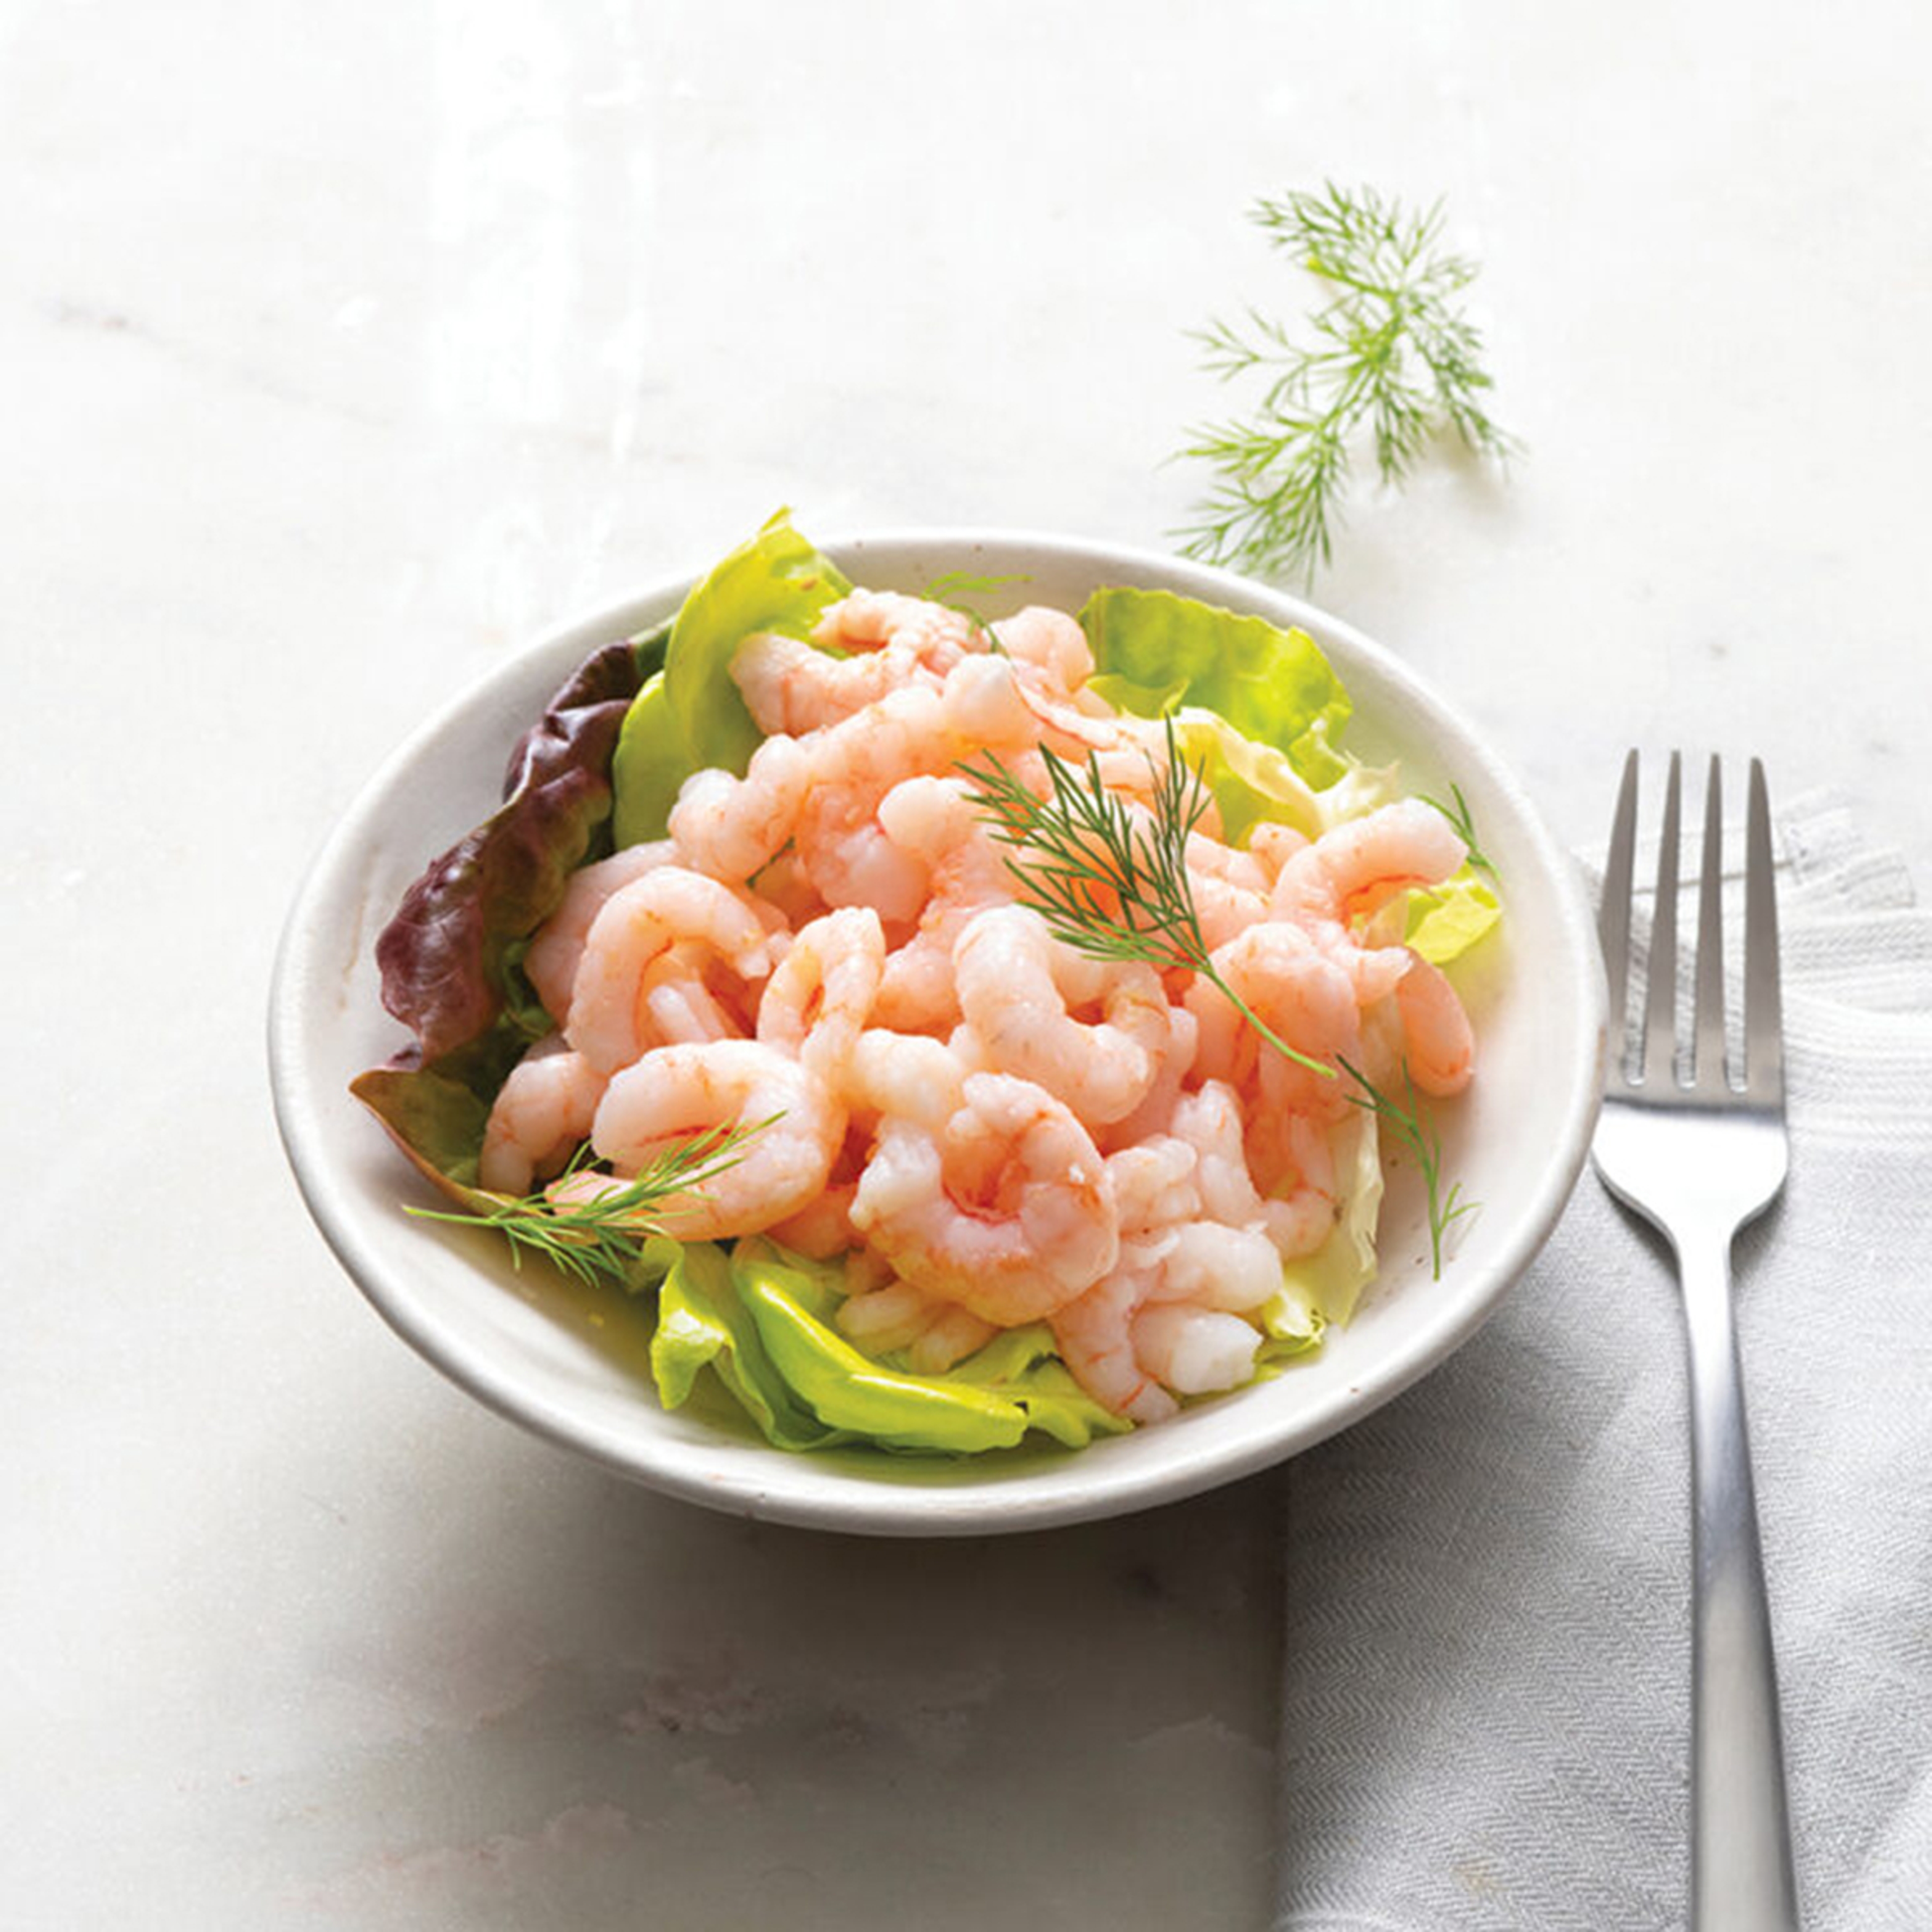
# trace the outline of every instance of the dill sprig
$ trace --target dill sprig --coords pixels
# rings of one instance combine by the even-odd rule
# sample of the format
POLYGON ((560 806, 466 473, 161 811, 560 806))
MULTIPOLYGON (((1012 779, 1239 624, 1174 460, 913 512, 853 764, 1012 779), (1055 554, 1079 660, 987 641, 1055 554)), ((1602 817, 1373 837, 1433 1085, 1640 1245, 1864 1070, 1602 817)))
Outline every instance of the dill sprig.
POLYGON ((1497 875, 1494 865, 1480 848, 1474 827, 1471 809, 1458 784, 1452 782, 1450 788, 1454 807, 1430 795, 1418 794, 1421 802, 1436 809, 1448 822, 1466 848, 1466 860, 1471 867, 1488 873, 1493 880, 1497 875))
POLYGON ((1347 1096, 1352 1103, 1371 1112, 1412 1154, 1424 1178, 1432 1248, 1432 1279, 1441 1280, 1444 1240, 1449 1228, 1460 1219, 1477 1210, 1477 1203, 1462 1201, 1460 1180, 1442 1192, 1442 1149, 1439 1133, 1418 1099, 1406 1060, 1402 1066, 1406 1104, 1388 1096, 1345 1057, 1339 1064, 1361 1091, 1347 1096))
MULTIPOLYGON (((776 1117, 754 1124, 707 1130, 661 1148, 635 1175, 584 1201, 556 1204, 544 1192, 503 1198, 490 1208, 460 1212, 410 1208, 406 1211, 419 1218, 494 1229, 510 1241, 513 1265, 520 1268, 526 1252, 540 1255, 586 1286, 607 1280, 628 1286, 644 1240, 675 1232, 670 1223, 692 1209, 688 1198, 742 1160, 745 1144, 773 1124, 776 1117)), ((587 1142, 572 1156, 559 1179, 598 1174, 587 1142)))
POLYGON ((1040 748, 1051 789, 1040 799, 993 754, 960 768, 977 788, 970 796, 994 839, 1012 849, 1005 862, 1023 890, 1021 902, 1040 914, 1055 938, 1089 956, 1107 962, 1143 962, 1163 970, 1184 968, 1207 977, 1276 1051, 1324 1077, 1334 1078, 1334 1068, 1288 1045, 1260 1018, 1215 968, 1203 936, 1186 862, 1186 840, 1210 806, 1204 775, 1180 757, 1172 719, 1166 721, 1166 764, 1148 759, 1156 783, 1150 815, 1106 788, 1095 752, 1082 766, 1040 748))
POLYGON ((920 592, 922 598, 964 616, 977 629, 989 650, 1004 656, 1008 654, 987 620, 965 598, 989 594, 1011 584, 1029 580, 1024 573, 988 575, 957 570, 944 572, 931 580, 920 592))
POLYGON ((1482 338, 1453 300, 1476 278, 1475 263, 1442 248, 1442 203, 1413 214, 1370 188, 1346 189, 1328 182, 1319 192, 1297 191, 1258 202, 1250 213, 1272 243, 1333 292, 1310 320, 1307 341, 1251 308, 1240 326, 1216 320, 1196 334, 1206 368, 1225 381, 1258 374, 1267 379, 1252 416, 1197 426, 1181 455, 1210 464, 1218 476, 1196 522, 1178 532, 1186 552, 1218 563, 1309 579, 1328 560, 1348 488, 1352 450, 1366 437, 1384 485, 1402 482, 1433 436, 1451 430, 1476 454, 1503 458, 1517 447, 1482 406, 1492 380, 1480 365, 1482 338))

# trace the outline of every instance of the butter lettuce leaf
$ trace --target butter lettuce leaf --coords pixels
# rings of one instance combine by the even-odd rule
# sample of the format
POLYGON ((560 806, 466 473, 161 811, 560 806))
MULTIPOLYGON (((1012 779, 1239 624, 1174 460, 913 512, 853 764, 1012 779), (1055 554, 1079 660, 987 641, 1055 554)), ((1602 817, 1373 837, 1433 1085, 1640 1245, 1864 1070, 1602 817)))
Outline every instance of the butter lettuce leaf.
POLYGON ((709 1367, 775 1447, 794 1450, 819 1449, 846 1438, 803 1404, 766 1349, 759 1324, 740 1294, 731 1258, 715 1243, 692 1243, 684 1246, 670 1264, 658 1288, 658 1322, 650 1351, 653 1377, 665 1408, 675 1410, 688 1400, 700 1372, 709 1367))
POLYGON ((1285 1276, 1284 1286, 1255 1316, 1264 1336, 1256 1358, 1256 1379, 1266 1379, 1278 1372, 1282 1364, 1319 1349, 1327 1324, 1310 1296, 1303 1292, 1298 1284, 1292 1284, 1285 1276))
POLYGON ((838 1298, 827 1290, 826 1271, 808 1263, 789 1264, 771 1244, 746 1240, 734 1260, 732 1276, 770 1358, 792 1391, 827 1425, 890 1448, 968 1454, 1017 1444, 1028 1428, 1028 1414, 1017 1403, 990 1390, 896 1370, 865 1354, 831 1325, 838 1298))
POLYGON ((1312 839, 1334 826, 1390 801, 1396 796, 1394 769, 1350 765, 1342 776, 1319 790, 1309 783, 1282 751, 1243 735, 1217 714, 1190 706, 1172 713, 1178 745, 1187 762, 1201 772, 1222 820, 1222 835, 1232 845, 1246 846, 1255 825, 1264 820, 1286 824, 1312 839))
POLYGON ((1134 1425, 1088 1394, 1059 1358, 1052 1330, 1044 1322, 1001 1332, 979 1351, 940 1376, 941 1381, 980 1386, 1004 1394, 1026 1411, 1030 1425, 1070 1448, 1084 1448, 1097 1436, 1129 1432, 1134 1425))
POLYGON ((616 849, 662 838, 667 832, 668 818, 683 781, 697 768, 684 734, 670 708, 664 674, 661 670, 647 681, 631 706, 623 723, 613 764, 614 843, 616 849))
POLYGON ((748 635, 773 631, 806 640, 819 615, 853 587, 841 572, 792 526, 788 512, 780 511, 748 542, 734 550, 692 589, 673 622, 660 685, 640 691, 623 722, 613 767, 616 842, 621 847, 663 837, 668 812, 683 779, 700 769, 719 768, 742 775, 762 737, 729 673, 732 658, 748 635))
POLYGON ((1144 716, 1165 716, 1184 706, 1214 713, 1244 736, 1277 749, 1309 786, 1318 790, 1341 778, 1349 767, 1332 742, 1352 713, 1350 698, 1322 652, 1308 634, 1164 590, 1109 586, 1092 593, 1078 616, 1096 663, 1096 688, 1118 707, 1144 716))
POLYGON ((865 1441, 892 1450, 964 1454, 1016 1445, 1030 1428, 1074 1448, 1130 1426, 1086 1394, 1054 1355, 1052 1333, 1044 1324, 1004 1333, 974 1356, 942 1374, 922 1374, 863 1353, 836 1328, 836 1312, 842 1298, 842 1268, 802 1258, 756 1237, 740 1242, 729 1266, 730 1285, 754 1326, 764 1356, 791 1394, 842 1441, 865 1441))
POLYGON ((1426 960, 1440 966, 1460 956, 1497 925, 1502 916, 1501 903, 1492 884, 1472 866, 1466 864, 1456 874, 1438 887, 1410 893, 1404 942, 1426 960))

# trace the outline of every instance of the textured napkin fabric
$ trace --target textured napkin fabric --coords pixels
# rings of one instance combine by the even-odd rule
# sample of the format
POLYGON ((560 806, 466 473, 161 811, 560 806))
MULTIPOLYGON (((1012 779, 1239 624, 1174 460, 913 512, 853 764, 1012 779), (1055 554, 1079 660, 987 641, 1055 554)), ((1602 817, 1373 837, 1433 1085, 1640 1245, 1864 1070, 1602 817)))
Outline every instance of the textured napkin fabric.
MULTIPOLYGON (((1688 1414, 1680 1308, 1669 1261, 1586 1172, 1556 1235, 1492 1322, 1448 1362, 1390 1406, 1290 1465, 1283 1478, 1288 1514, 1278 1928, 1630 1932, 1683 1926, 1687 1918, 1689 1644, 1688 1414)), ((1932 914, 1916 908, 1901 860, 1863 842, 1839 800, 1808 797, 1778 826, 1792 1161, 1785 1194, 1735 1249, 1740 1338, 1781 1688, 1798 1881, 1807 1932, 1924 1932, 1932 1921, 1932 914)))

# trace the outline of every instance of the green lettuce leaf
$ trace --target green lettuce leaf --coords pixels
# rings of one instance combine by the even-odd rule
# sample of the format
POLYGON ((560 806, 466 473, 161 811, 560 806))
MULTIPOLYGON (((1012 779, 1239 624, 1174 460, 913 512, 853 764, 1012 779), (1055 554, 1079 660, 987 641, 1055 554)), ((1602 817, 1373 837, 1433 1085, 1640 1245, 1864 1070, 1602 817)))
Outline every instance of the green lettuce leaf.
POLYGON ((624 722, 613 766, 615 835, 620 847, 661 838, 680 784, 694 771, 716 767, 742 774, 762 737, 729 673, 731 660, 744 639, 758 632, 777 632, 805 639, 822 611, 853 587, 842 574, 792 526, 788 512, 780 511, 750 541, 733 551, 692 590, 674 621, 662 678, 640 691, 624 722))
POLYGON ((734 1259, 733 1276, 771 1360, 791 1389, 827 1424, 886 1448, 967 1454, 1017 1444, 1028 1425, 1026 1413, 1018 1404, 989 1391, 896 1371, 863 1354, 830 1325, 836 1299, 824 1292, 824 1276, 806 1266, 788 1265, 770 1244, 747 1240, 734 1259))
POLYGON ((1461 956, 1497 924, 1502 915, 1500 902, 1492 884, 1466 863, 1456 874, 1438 887, 1409 894, 1405 943, 1423 958, 1440 966, 1461 956))
POLYGON ((1396 796, 1394 770, 1350 764, 1342 776, 1319 791, 1310 784, 1281 750, 1244 736, 1214 712, 1186 706, 1172 713, 1177 742, 1186 762, 1201 771, 1222 818, 1223 837, 1232 845, 1245 846, 1256 824, 1264 821, 1285 823, 1312 839, 1348 818, 1359 816, 1396 796))
POLYGON ((709 1367, 776 1447, 794 1450, 814 1450, 847 1439, 804 1406, 766 1348, 759 1325, 740 1293, 732 1260, 714 1243, 686 1245, 671 1262, 659 1287, 658 1322, 650 1353, 653 1376, 664 1408, 674 1410, 688 1400, 699 1372, 709 1367))
POLYGON ((1285 1269, 1283 1287, 1255 1314, 1264 1335, 1256 1360, 1257 1379, 1265 1379, 1278 1372, 1282 1364, 1318 1349, 1327 1325, 1312 1298, 1298 1282, 1291 1284, 1285 1269))
POLYGON ((1026 1410, 1030 1425, 1070 1448, 1084 1448, 1097 1436, 1130 1432, 1133 1425, 1086 1393, 1058 1357, 1052 1330, 1043 1322, 996 1334, 982 1348, 939 1377, 940 1381, 973 1384, 1003 1393, 1026 1410))
POLYGON ((614 838, 616 850, 662 838, 667 832, 669 814, 684 779, 698 767, 670 706, 662 670, 645 682, 626 717, 614 761, 614 838))
POLYGON ((793 1395, 843 1440, 862 1440, 896 1450, 965 1454, 1016 1445, 1031 1427, 1075 1448, 1129 1426, 1084 1394, 1052 1354, 1052 1336, 1043 1324, 1001 1334, 976 1354, 941 1375, 921 1375, 865 1354, 835 1328, 844 1272, 837 1264, 811 1262, 759 1238, 740 1241, 729 1268, 730 1284, 753 1322, 766 1359, 793 1395))
POLYGON ((1284 631, 1256 616, 1240 614, 1170 592, 1110 586, 1093 592, 1079 615, 1097 667, 1096 688, 1119 708, 1144 716, 1163 716, 1183 705, 1215 713, 1244 736, 1280 751, 1306 784, 1318 790, 1339 780, 1349 767, 1331 743, 1352 711, 1347 693, 1312 638, 1298 629, 1284 631))

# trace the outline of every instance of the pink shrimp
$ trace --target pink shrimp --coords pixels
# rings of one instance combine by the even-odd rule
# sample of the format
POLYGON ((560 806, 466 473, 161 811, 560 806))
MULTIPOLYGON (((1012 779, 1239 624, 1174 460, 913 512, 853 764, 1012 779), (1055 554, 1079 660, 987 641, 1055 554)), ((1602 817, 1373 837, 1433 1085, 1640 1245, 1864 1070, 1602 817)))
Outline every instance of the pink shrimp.
POLYGON ((1190 889, 1204 942, 1211 952, 1269 916, 1267 894, 1222 878, 1190 871, 1190 889))
POLYGON ((561 1025, 566 1018, 585 940, 598 914, 614 893, 657 868, 676 862, 675 846, 668 839, 628 847, 572 874, 558 907, 537 931, 525 956, 524 970, 544 1006, 561 1025))
POLYGON ((686 779, 669 816, 669 828, 678 863, 724 882, 740 884, 769 863, 792 838, 813 776, 812 758, 802 742, 782 735, 768 737, 755 751, 742 778, 719 769, 702 770, 686 779))
POLYGON ((948 770, 961 748, 945 730, 939 694, 916 686, 902 688, 812 740, 812 780, 795 830, 798 858, 814 889, 831 905, 871 905, 890 926, 916 918, 926 899, 928 868, 889 839, 875 815, 883 800, 902 779, 948 770))
POLYGON ((876 814, 883 832, 897 848, 928 868, 928 895, 916 932, 886 962, 876 1011, 880 1024, 908 1032, 950 1028, 962 1016, 953 970, 953 950, 961 930, 982 909, 1011 902, 1016 884, 1002 849, 987 835, 961 779, 920 775, 896 785, 881 801, 876 814))
POLYGON ((1474 1042, 1471 1024, 1454 988, 1438 968, 1412 952, 1408 969, 1394 986, 1395 1001, 1400 1018, 1406 1066, 1416 1086, 1426 1094, 1445 1097, 1460 1092, 1468 1085, 1474 1071, 1474 1042))
POLYGON ((952 954, 956 988, 962 1012, 989 1066, 1034 1081, 1061 1099, 1090 1126, 1118 1120, 1136 1108, 1154 1084, 1168 1040, 1168 1005, 1159 976, 1146 964, 1096 961, 1054 939, 1038 912, 1010 905, 980 913, 962 929, 952 954), (1102 1017, 1091 1022, 1076 1016, 1077 1009, 1098 1006, 1102 1017))
POLYGON ((1092 652, 1080 622, 1064 613, 1047 607, 1029 606, 1010 617, 995 621, 992 629, 1010 659, 1041 672, 1063 694, 1081 692, 1095 669, 1092 652))
POLYGON ((964 655, 984 648, 975 621, 963 612, 938 603, 901 593, 857 589, 826 609, 813 628, 813 641, 854 652, 896 650, 922 667, 944 676, 964 655))
POLYGON ((1261 1232, 1202 1221, 1185 1223, 1162 1235, 1123 1244, 1121 1264, 1114 1273, 1052 1318, 1057 1345, 1066 1365, 1090 1394, 1116 1412, 1142 1423, 1168 1419, 1178 1408, 1172 1394, 1204 1394, 1237 1386, 1250 1376, 1261 1334, 1240 1313, 1258 1307, 1281 1286, 1280 1258, 1261 1232))
POLYGON ((647 972, 655 962, 682 940, 700 942, 747 980, 761 980, 770 972, 776 952, 770 928, 747 896, 707 877, 672 866, 647 873, 612 896, 597 915, 586 940, 566 1028, 566 1037, 594 1070, 605 1075, 636 1060, 650 1040, 648 1028, 640 1025, 640 1004, 647 972))
POLYGON ((881 1121, 876 1149, 861 1178, 852 1211, 854 1225, 905 1281, 998 1325, 1013 1325, 1048 1316, 1076 1297, 1113 1267, 1119 1247, 1118 1210, 1103 1162, 1086 1130, 1065 1106, 1031 1082, 1003 1075, 971 1074, 962 1082, 962 1104, 937 1130, 918 1121, 890 1116, 881 1121))
POLYGON ((1166 1420, 1178 1413, 1179 1405, 1140 1360, 1134 1346, 1133 1323, 1151 1286, 1150 1271, 1125 1267, 1096 1284, 1050 1317, 1057 1349, 1069 1369, 1087 1392, 1114 1412, 1142 1424, 1166 1420))
POLYGON ((794 1213, 775 1222, 765 1232, 772 1240, 809 1258, 822 1260, 860 1251, 860 1238, 850 1217, 858 1178, 871 1151, 872 1136, 849 1118, 846 1132, 821 1193, 794 1213))
POLYGON ((1332 829, 1283 862, 1272 897, 1273 913, 1312 928, 1330 922, 1346 926, 1370 915, 1402 890, 1438 884, 1456 872, 1466 858, 1467 848, 1438 810, 1417 800, 1402 800, 1332 829))
POLYGON ((1312 842, 1305 834, 1286 824, 1264 820, 1255 825, 1250 834, 1248 851, 1262 869, 1270 889, 1288 860, 1312 842))
POLYGON ((759 634, 747 639, 734 658, 730 674, 761 731, 802 734, 839 722, 909 682, 923 681, 938 688, 939 679, 909 647, 892 646, 842 658, 801 640, 776 634, 759 634))
POLYGON ((1168 1042, 1156 1080, 1132 1113, 1096 1132, 1096 1142, 1109 1154, 1169 1132, 1173 1112, 1196 1066, 1201 1026, 1194 1013, 1184 1005, 1170 1005, 1168 1010, 1168 1042))
POLYGON ((1244 891, 1266 896, 1272 883, 1273 874, 1253 853, 1233 848, 1196 830, 1190 832, 1185 843, 1185 860, 1190 874, 1196 882, 1204 878, 1218 880, 1244 891))
POLYGON ((536 1181, 555 1174, 589 1133, 606 1083, 575 1053, 564 1048, 561 1036, 554 1035, 532 1048, 513 1068, 493 1104, 484 1130, 478 1177, 485 1190, 520 1196, 530 1193, 536 1181))
POLYGON ((640 1047, 745 1036, 750 1030, 742 1004, 730 997, 718 958, 706 946, 686 940, 674 944, 646 965, 638 982, 634 1011, 637 1035, 640 1047))
POLYGON ((1197 1217, 1202 1210, 1195 1177, 1199 1160, 1196 1150, 1186 1142, 1171 1136, 1158 1133, 1106 1156, 1108 1173, 1114 1186, 1124 1239, 1144 1236, 1197 1217))
POLYGON ((1006 657, 988 655, 965 658, 946 675, 942 698, 942 716, 946 729, 963 745, 992 751, 1004 758, 1037 744, 1041 727, 1022 693, 1016 666, 1006 657))
POLYGON ((851 1296, 841 1305, 835 1318, 839 1329, 860 1346, 876 1355, 904 1352, 911 1369, 917 1373, 942 1373, 991 1340, 998 1330, 962 1306, 924 1293, 909 1283, 891 1279, 881 1285, 851 1296))
MULTIPOLYGON (((1359 1005, 1349 974, 1299 926, 1278 919, 1249 928, 1211 956, 1218 973, 1258 1018, 1288 1046, 1312 1059, 1330 1066, 1359 1052, 1359 1005)), ((1243 1081, 1258 1064, 1270 1080, 1271 1103, 1333 1120, 1348 1106, 1348 1083, 1340 1077, 1326 1077, 1262 1044, 1252 1028, 1235 1048, 1234 1067, 1228 1070, 1199 1060, 1209 1071, 1243 1081)), ((1202 1020, 1205 1045, 1208 1019, 1220 995, 1210 986, 1204 992, 1191 989, 1188 1002, 1202 1020)))
POLYGON ((877 996, 886 956, 885 938, 878 914, 868 908, 848 908, 826 914, 800 931, 764 988, 757 1016, 757 1037, 794 1054, 836 1090, 844 1081, 852 1052, 877 996))
POLYGON ((888 1117, 910 1120, 935 1135, 964 1104, 964 1082, 968 1071, 946 1041, 872 1027, 860 1034, 848 1062, 844 1095, 856 1114, 874 1122, 888 1117))
POLYGON ((1284 1259, 1311 1253, 1324 1241, 1336 1222, 1336 1201, 1332 1162, 1324 1133, 1315 1124, 1298 1116, 1264 1126, 1257 1137, 1270 1164, 1269 1190, 1258 1188, 1252 1167, 1250 1136, 1236 1090, 1223 1081, 1209 1080, 1195 1094, 1184 1095, 1174 1109, 1172 1132, 1198 1153, 1194 1179, 1206 1218, 1232 1227, 1256 1226, 1263 1230, 1284 1259))
POLYGON ((785 850, 755 874, 748 883, 758 902, 771 907, 795 932, 830 910, 810 884, 793 851, 785 850))
POLYGON ((824 1190, 845 1133, 845 1114, 818 1078, 790 1055, 755 1041, 734 1040, 654 1048, 612 1077, 597 1108, 591 1136, 592 1148, 620 1174, 634 1173, 665 1144, 719 1129, 757 1129, 738 1150, 736 1164, 710 1178, 701 1191, 677 1202, 671 1226, 681 1239, 722 1239, 765 1230, 801 1210, 824 1190))

